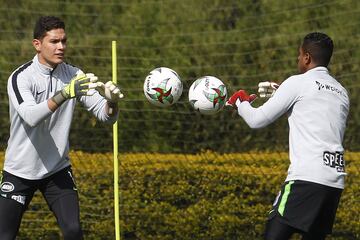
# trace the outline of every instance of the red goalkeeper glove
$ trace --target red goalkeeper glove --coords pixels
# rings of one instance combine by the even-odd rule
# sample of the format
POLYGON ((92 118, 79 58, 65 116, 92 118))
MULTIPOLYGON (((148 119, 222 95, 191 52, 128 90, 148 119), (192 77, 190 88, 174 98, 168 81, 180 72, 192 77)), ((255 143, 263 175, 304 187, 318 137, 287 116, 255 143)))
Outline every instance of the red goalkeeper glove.
POLYGON ((228 106, 236 107, 235 103, 239 98, 240 102, 247 101, 251 103, 253 101, 257 98, 257 95, 255 94, 248 95, 245 90, 240 90, 236 92, 227 100, 227 101, 225 105, 228 106))

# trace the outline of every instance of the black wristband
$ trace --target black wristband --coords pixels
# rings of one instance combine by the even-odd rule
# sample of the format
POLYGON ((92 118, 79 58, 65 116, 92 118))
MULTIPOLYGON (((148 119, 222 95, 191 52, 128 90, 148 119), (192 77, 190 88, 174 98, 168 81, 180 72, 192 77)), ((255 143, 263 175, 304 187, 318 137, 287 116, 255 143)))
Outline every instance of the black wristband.
POLYGON ((108 112, 109 116, 110 115, 114 114, 114 110, 118 109, 117 108, 117 102, 113 102, 107 101, 108 109, 109 107, 108 112))
POLYGON ((108 106, 112 108, 118 107, 117 106, 117 102, 106 101, 108 102, 108 106))

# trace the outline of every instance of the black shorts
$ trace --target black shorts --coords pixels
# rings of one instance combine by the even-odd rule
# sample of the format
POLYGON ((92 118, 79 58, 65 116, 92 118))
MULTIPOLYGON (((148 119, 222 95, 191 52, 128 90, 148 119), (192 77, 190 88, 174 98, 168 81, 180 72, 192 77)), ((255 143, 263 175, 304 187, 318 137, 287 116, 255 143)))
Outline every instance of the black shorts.
POLYGON ((6 198, 11 199, 19 203, 26 209, 34 195, 35 191, 40 190, 42 193, 49 206, 59 198, 65 195, 70 194, 77 194, 77 191, 74 179, 73 178, 71 167, 67 167, 56 173, 46 178, 38 180, 30 180, 21 178, 9 173, 5 171, 2 172, 2 176, 0 188, 0 196, 6 198))
POLYGON ((269 220, 275 217, 282 223, 299 230, 299 232, 309 233, 314 231, 326 234, 331 234, 335 217, 342 191, 342 189, 335 188, 315 183, 298 180, 285 182, 274 203, 269 215, 269 220))

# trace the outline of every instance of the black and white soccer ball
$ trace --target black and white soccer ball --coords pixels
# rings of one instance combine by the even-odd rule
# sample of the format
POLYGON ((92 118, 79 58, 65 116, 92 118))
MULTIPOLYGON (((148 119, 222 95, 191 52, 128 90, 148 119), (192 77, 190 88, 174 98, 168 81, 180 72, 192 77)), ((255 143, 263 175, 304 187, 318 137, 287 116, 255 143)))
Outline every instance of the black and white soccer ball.
POLYGON ((227 97, 227 90, 225 84, 219 79, 215 77, 211 76, 204 76, 194 81, 191 86, 189 90, 189 101, 193 108, 203 114, 209 115, 214 114, 220 111, 224 107, 227 97))
POLYGON ((145 96, 148 100, 148 101, 156 106, 163 107, 167 107, 177 102, 181 96, 183 89, 183 85, 181 80, 178 74, 173 70, 169 68, 165 67, 160 67, 153 70, 146 76, 143 87, 145 96))

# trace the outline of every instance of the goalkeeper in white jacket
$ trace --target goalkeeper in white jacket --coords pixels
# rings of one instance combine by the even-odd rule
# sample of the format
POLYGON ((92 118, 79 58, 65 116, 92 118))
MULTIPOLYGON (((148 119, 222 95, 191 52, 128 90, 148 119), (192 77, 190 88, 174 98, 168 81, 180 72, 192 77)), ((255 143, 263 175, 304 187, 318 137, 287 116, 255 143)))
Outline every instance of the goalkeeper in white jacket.
POLYGON ((238 90, 226 103, 237 109, 238 113, 251 128, 261 128, 268 125, 284 114, 288 114, 289 134, 289 152, 290 164, 287 177, 274 203, 273 208, 270 212, 265 232, 265 240, 283 240, 290 239, 291 235, 296 232, 300 233, 304 239, 321 240, 326 238, 331 232, 341 194, 344 187, 345 170, 344 149, 342 144, 349 108, 349 100, 347 91, 336 79, 329 75, 328 65, 333 51, 333 42, 326 34, 315 32, 305 36, 299 49, 298 64, 299 75, 291 76, 279 85, 269 82, 264 82, 259 84, 260 97, 271 97, 263 105, 257 108, 252 107, 250 103, 255 99, 256 95, 249 95, 243 90, 238 90))
POLYGON ((9 78, 7 87, 9 98, 10 124, 10 133, 1 180, 0 191, 0 235, 2 240, 15 239, 24 213, 33 196, 35 191, 40 190, 56 218, 65 240, 74 239, 78 240, 83 238, 79 217, 79 210, 78 195, 73 176, 69 156, 69 135, 70 127, 76 102, 79 101, 87 110, 92 112, 99 120, 111 123, 115 122, 118 116, 117 101, 123 97, 118 87, 111 82, 104 84, 100 82, 94 74, 85 74, 79 69, 64 62, 67 37, 65 33, 65 23, 57 17, 49 16, 39 18, 35 25, 33 45, 37 53, 32 60, 16 69, 9 78))

